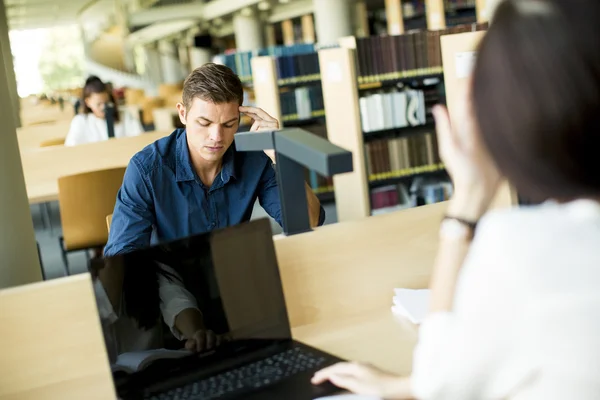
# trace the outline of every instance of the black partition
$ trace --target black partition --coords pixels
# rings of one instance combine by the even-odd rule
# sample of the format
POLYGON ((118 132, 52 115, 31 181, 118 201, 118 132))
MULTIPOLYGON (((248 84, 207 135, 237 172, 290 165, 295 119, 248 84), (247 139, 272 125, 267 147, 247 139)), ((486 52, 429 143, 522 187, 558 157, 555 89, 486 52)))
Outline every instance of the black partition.
POLYGON ((241 151, 260 151, 273 149, 276 153, 276 174, 278 180, 282 211, 283 230, 286 235, 291 235, 306 232, 311 230, 308 212, 308 205, 305 192, 305 182, 304 168, 310 169, 324 176, 330 177, 334 175, 353 171, 352 153, 335 145, 323 138, 299 128, 291 128, 275 131, 238 133, 235 138, 236 150, 241 151))

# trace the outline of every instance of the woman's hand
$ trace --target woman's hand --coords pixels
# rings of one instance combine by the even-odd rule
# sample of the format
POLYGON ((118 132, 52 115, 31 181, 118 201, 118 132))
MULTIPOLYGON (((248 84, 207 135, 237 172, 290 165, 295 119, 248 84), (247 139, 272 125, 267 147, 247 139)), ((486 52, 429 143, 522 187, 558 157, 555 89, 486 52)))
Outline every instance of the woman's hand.
POLYGON ((448 213, 453 216, 460 217, 476 222, 488 208, 497 190, 501 177, 480 136, 473 110, 470 91, 470 84, 466 84, 464 92, 457 99, 456 113, 453 117, 454 125, 451 124, 449 114, 445 106, 436 105, 433 110, 435 120, 440 156, 454 184, 454 194, 449 206, 448 213))
POLYGON ((329 381, 336 386, 358 394, 381 397, 388 399, 408 399, 412 398, 408 379, 393 375, 366 364, 351 362, 353 363, 343 362, 328 367, 316 372, 311 382, 316 385, 329 381))

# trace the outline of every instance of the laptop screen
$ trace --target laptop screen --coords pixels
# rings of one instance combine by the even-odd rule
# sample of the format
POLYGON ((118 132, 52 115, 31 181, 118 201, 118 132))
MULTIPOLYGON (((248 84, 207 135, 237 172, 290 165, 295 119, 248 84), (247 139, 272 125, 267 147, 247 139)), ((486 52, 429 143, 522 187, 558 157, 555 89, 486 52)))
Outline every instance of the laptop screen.
POLYGON ((250 339, 291 339, 291 334, 269 220, 261 219, 239 225, 96 261, 90 265, 98 308, 110 361, 114 371, 121 369, 130 373, 138 371, 153 359, 170 358, 211 351, 223 344, 250 339))

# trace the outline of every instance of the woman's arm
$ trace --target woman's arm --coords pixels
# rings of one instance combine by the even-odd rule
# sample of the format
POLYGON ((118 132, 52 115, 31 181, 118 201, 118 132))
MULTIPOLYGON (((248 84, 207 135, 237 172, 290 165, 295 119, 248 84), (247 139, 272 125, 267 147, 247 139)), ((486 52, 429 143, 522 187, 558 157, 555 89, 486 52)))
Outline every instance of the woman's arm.
POLYGON ((65 146, 73 146, 85 143, 87 143, 86 126, 85 122, 87 117, 84 115, 76 115, 73 119, 71 123, 69 131, 65 139, 65 146))

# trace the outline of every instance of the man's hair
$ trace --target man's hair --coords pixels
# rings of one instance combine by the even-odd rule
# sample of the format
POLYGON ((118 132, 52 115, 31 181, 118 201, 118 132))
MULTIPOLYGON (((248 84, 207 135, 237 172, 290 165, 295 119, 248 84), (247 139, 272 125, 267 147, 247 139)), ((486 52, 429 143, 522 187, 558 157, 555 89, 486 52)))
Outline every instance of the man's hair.
POLYGON ((186 79, 184 83, 182 101, 187 110, 192 104, 194 97, 217 104, 236 102, 241 106, 243 99, 243 87, 239 78, 231 69, 226 66, 212 63, 207 63, 195 69, 186 79))
POLYGON ((541 201, 551 198, 565 201, 577 198, 600 196, 600 116, 600 54, 596 42, 600 34, 600 2, 596 0, 509 0, 500 2, 489 29, 480 46, 473 76, 474 110, 483 140, 501 173, 515 186, 519 194, 533 201, 541 201))

